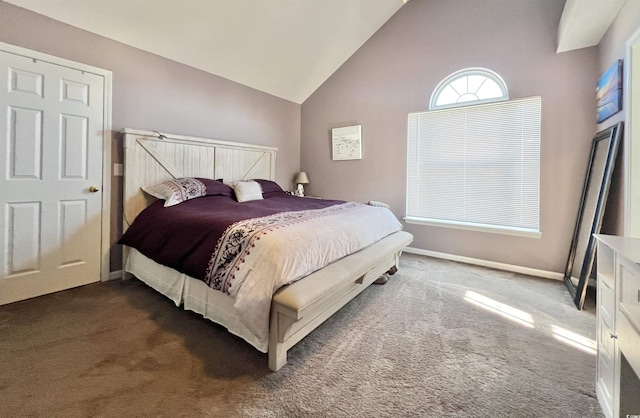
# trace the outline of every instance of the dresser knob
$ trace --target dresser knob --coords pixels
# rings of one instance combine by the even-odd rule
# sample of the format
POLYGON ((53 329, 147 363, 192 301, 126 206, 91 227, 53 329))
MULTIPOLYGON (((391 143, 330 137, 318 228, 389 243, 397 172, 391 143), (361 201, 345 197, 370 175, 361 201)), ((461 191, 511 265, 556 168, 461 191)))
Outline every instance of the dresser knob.
POLYGON ((618 337, 616 334, 612 333, 610 333, 610 338, 615 339, 619 338, 618 337))

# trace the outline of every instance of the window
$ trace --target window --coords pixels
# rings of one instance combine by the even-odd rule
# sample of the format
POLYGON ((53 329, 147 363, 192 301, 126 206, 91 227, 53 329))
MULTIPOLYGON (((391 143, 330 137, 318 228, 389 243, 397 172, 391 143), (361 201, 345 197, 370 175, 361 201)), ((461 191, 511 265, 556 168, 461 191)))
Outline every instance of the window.
POLYGON ((505 83, 499 75, 487 69, 479 68, 468 68, 454 73, 445 78, 434 91, 431 98, 429 108, 434 109, 454 107, 475 102, 474 104, 500 101, 508 99, 508 91, 505 83))
POLYGON ((472 77, 478 76, 477 69, 472 69, 470 73, 458 72, 442 81, 432 97, 441 109, 409 114, 407 148, 407 222, 472 229, 510 234, 539 237, 539 168, 541 97, 505 101, 506 88, 482 90, 482 86, 499 80, 503 84, 499 76, 486 77, 482 83, 472 77), (457 82, 455 103, 440 99, 444 93, 449 101, 454 95, 445 92, 457 82), (479 97, 481 91, 488 91, 499 97, 479 97), (470 101, 463 95, 477 94, 479 98, 470 101), (469 87, 465 91, 462 86, 463 80, 469 87), (501 100, 496 103, 485 103, 489 101, 501 100))

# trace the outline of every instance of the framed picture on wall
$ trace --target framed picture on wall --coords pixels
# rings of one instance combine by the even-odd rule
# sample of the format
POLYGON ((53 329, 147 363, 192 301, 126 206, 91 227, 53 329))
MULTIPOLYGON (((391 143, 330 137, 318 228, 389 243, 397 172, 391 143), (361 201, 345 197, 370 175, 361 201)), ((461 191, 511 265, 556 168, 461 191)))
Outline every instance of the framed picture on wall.
POLYGON ((362 159, 361 130, 361 125, 350 126, 332 129, 332 160, 347 160, 362 159))
POLYGON ((623 61, 619 59, 605 72, 597 82, 596 93, 597 123, 600 123, 622 110, 622 65, 623 61))

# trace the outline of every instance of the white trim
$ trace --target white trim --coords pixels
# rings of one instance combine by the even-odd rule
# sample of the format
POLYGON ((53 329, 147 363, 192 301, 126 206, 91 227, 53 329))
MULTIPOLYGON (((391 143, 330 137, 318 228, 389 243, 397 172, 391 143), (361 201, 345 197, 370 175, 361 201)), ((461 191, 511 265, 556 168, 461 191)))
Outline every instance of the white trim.
POLYGON ((113 271, 109 273, 108 278, 108 280, 112 280, 121 279, 123 278, 123 270, 121 269, 119 270, 113 271))
POLYGON ((222 140, 198 137, 153 131, 131 128, 123 128, 120 132, 124 135, 132 135, 149 137, 152 140, 171 140, 171 142, 189 144, 200 143, 207 146, 220 145, 232 149, 247 149, 253 151, 262 151, 269 152, 278 150, 278 147, 236 142, 222 140), (158 137, 158 134, 164 136, 164 138, 158 137))
MULTIPOLYGON (((406 191, 406 205, 405 218, 407 222, 537 238, 541 237, 539 218, 540 161, 539 156, 541 97, 536 96, 527 98, 495 103, 410 113, 407 120, 406 191), (473 199, 473 190, 477 189, 468 185, 472 178, 467 174, 470 166, 485 171, 496 165, 495 159, 490 161, 484 153, 479 159, 477 165, 467 157, 475 149, 494 146, 496 137, 485 135, 477 139, 472 132, 482 126, 510 126, 502 132, 512 132, 515 136, 502 136, 500 141, 517 143, 508 151, 511 168, 526 169, 525 175, 517 177, 519 184, 512 193, 520 194, 520 205, 508 207, 494 202, 498 206, 502 206, 509 221, 493 214, 483 212, 481 207, 466 203, 473 199), (447 126, 452 117, 461 120, 455 135, 460 140, 450 144, 451 131, 447 126), (447 143, 444 147, 448 152, 428 154, 425 150, 447 143), (517 110, 518 120, 505 121, 503 113, 517 110), (452 191, 450 183, 451 174, 456 173, 460 187, 452 191), (455 213, 448 217, 442 210, 451 209, 454 199, 457 203, 455 213), (426 196, 424 190, 432 188, 433 193, 426 196), (434 199, 441 204, 431 205, 434 199), (465 123, 472 120, 468 127, 465 123)), ((493 182, 482 184, 483 189, 488 190, 485 205, 490 204, 495 197, 494 189, 501 188, 494 178, 493 182)), ((505 172, 504 177, 513 176, 505 172)))
POLYGON ((112 75, 111 71, 78 62, 36 51, 10 44, 0 42, 0 49, 7 52, 28 58, 50 63, 55 65, 62 66, 72 69, 92 73, 99 76, 104 76, 107 74, 112 75))
POLYGON ((404 252, 459 262, 506 271, 532 276, 562 281, 565 276, 561 273, 503 263, 480 259, 457 255, 432 251, 410 247, 405 247, 404 252))
POLYGON ((472 67, 462 69, 450 74, 442 80, 440 82, 433 91, 429 101, 429 109, 432 110, 442 109, 496 102, 509 100, 508 88, 503 78, 495 72, 489 69, 481 67, 472 67), (459 102, 443 105, 437 105, 436 103, 442 91, 454 81, 460 78, 471 76, 474 75, 482 76, 495 82, 500 88, 504 96, 498 98, 480 99, 474 101, 458 103, 459 102))
MULTIPOLYGON (((640 237, 640 212, 635 215, 635 221, 632 220, 634 202, 638 202, 640 198, 637 184, 632 185, 634 177, 634 164, 636 171, 640 169, 640 147, 637 143, 634 145, 633 137, 634 131, 632 102, 633 92, 632 82, 633 66, 633 46, 640 48, 640 28, 626 41, 626 49, 623 72, 624 82, 623 98, 624 102, 625 122, 623 144, 624 156, 624 166, 623 181, 625 186, 624 193, 624 236, 640 237)), ((634 135, 640 139, 640 131, 634 135)), ((636 96, 640 97, 640 92, 635 92, 636 96)), ((634 70, 640 75, 640 69, 634 70)))
POLYGON ((23 56, 30 59, 34 59, 52 64, 90 73, 103 77, 104 81, 103 126, 103 159, 102 182, 101 247, 101 257, 100 280, 105 281, 109 279, 110 260, 111 188, 111 175, 112 113, 112 72, 107 70, 32 50, 9 44, 0 42, 0 50, 17 55, 23 56))
POLYGON ((110 278, 110 249, 111 245, 110 241, 111 225, 111 194, 112 172, 112 160, 111 156, 112 138, 112 72, 107 70, 102 70, 104 79, 104 114, 103 118, 104 124, 103 135, 103 171, 102 194, 102 249, 101 280, 104 281, 110 278))
POLYGON ((492 233, 517 236, 540 239, 542 236, 542 232, 530 229, 492 225, 481 224, 455 221, 449 221, 434 219, 405 216, 403 219, 406 223, 431 226, 451 228, 458 229, 492 233))

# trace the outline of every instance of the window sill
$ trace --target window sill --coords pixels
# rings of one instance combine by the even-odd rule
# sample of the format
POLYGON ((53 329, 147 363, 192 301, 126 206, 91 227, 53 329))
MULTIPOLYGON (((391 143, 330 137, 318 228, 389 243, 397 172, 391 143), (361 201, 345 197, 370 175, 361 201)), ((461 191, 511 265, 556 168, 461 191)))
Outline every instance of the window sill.
POLYGON ((491 225, 471 223, 451 221, 447 221, 432 219, 407 216, 403 218, 407 223, 412 224, 424 225, 441 227, 475 231, 517 236, 540 239, 542 236, 542 232, 537 230, 511 227, 506 227, 491 225))

